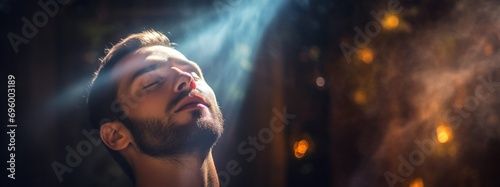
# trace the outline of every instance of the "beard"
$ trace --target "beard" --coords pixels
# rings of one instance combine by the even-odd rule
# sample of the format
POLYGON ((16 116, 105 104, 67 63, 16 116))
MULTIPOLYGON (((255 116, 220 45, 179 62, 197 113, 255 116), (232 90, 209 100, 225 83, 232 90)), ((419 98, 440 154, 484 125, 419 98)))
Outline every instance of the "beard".
POLYGON ((222 114, 218 106, 214 106, 212 111, 210 110, 213 115, 211 118, 202 117, 202 111, 197 109, 189 112, 193 120, 189 120, 188 124, 180 124, 171 117, 166 120, 162 118, 151 117, 137 118, 128 117, 122 121, 127 128, 129 128, 132 135, 140 151, 152 157, 165 157, 174 156, 182 154, 191 153, 198 150, 203 152, 207 152, 216 144, 222 133, 223 119, 222 114))

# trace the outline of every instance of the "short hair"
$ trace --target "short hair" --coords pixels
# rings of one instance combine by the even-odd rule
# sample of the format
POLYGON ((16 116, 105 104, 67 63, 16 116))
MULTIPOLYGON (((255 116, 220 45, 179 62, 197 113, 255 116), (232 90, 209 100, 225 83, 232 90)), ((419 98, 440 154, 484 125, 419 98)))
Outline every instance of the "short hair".
MULTIPOLYGON (((110 49, 106 49, 106 54, 101 60, 100 58, 101 63, 92 80, 89 86, 87 100, 90 122, 93 127, 99 129, 102 124, 116 120, 124 120, 117 117, 123 115, 122 111, 113 111, 112 104, 117 101, 117 91, 119 81, 112 77, 112 72, 113 68, 119 61, 132 52, 144 47, 153 46, 158 46, 156 45, 171 47, 170 40, 162 33, 152 30, 148 30, 140 33, 132 34, 127 37, 116 44, 110 49)), ((120 164, 125 173, 135 182, 134 179, 132 169, 122 155, 106 146, 106 147, 115 160, 120 164)))

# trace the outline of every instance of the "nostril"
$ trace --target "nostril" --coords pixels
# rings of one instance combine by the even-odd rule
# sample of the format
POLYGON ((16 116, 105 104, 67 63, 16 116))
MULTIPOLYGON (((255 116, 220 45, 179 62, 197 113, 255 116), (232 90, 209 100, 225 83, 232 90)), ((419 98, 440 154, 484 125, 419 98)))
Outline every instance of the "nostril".
POLYGON ((190 87, 193 89, 196 89, 196 85, 195 81, 191 81, 190 83, 190 87))
POLYGON ((186 87, 186 83, 184 82, 182 82, 177 88, 178 90, 182 90, 184 87, 185 85, 186 87))

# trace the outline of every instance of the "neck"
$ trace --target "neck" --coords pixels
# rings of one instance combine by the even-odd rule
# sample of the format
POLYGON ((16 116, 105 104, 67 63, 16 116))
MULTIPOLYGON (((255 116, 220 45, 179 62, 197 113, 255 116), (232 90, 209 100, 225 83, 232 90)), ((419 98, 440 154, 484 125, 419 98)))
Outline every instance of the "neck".
POLYGON ((213 161, 211 150, 207 153, 201 153, 197 152, 168 158, 156 158, 143 154, 139 154, 135 155, 136 158, 129 160, 133 170, 137 187, 182 187, 186 186, 212 187, 219 186, 215 165, 213 161))

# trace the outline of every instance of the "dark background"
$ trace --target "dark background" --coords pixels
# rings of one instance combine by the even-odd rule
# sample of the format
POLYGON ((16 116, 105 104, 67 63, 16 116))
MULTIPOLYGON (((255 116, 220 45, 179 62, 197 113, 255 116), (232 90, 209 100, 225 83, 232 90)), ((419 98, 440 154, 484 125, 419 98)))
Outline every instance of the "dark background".
MULTIPOLYGON (((235 63, 226 54, 238 47, 238 43, 224 42, 213 58, 204 56, 203 50, 212 48, 217 38, 199 43, 196 49, 183 48, 182 41, 186 41, 207 29, 213 21, 225 18, 219 9, 239 0, 134 1, 130 0, 70 0, 58 5, 59 9, 27 44, 19 44, 19 52, 15 53, 7 37, 9 32, 21 35, 22 17, 32 18, 33 14, 41 10, 36 1, 1 0, 0 4, 2 25, 2 87, 6 89, 7 75, 11 74, 16 76, 16 181, 2 176, 2 186, 133 186, 102 145, 95 146, 70 173, 63 173, 63 182, 59 182, 50 164, 56 162, 64 164, 68 152, 67 147, 74 149, 87 138, 81 131, 92 129, 88 121, 85 100, 86 89, 105 49, 131 33, 152 29, 161 31, 180 47, 186 56, 200 63, 209 83, 214 87, 226 119, 225 133, 213 151, 218 171, 227 171, 226 163, 236 161, 242 169, 241 173, 220 179, 229 186, 390 186, 385 177, 388 171, 397 175, 402 158, 408 160, 413 150, 420 150, 413 141, 436 138, 436 130, 441 126, 448 127, 449 142, 433 144, 435 149, 407 176, 394 186, 500 186, 500 149, 500 90, 500 13, 499 1, 411 0, 400 0, 402 11, 398 14, 399 24, 393 29, 382 28, 359 53, 354 52, 349 63, 339 46, 342 42, 355 46, 356 26, 364 31, 367 24, 374 20, 369 12, 387 10, 387 1, 353 0, 297 0, 283 1, 275 11, 268 25, 263 28, 262 37, 255 38, 256 46, 252 48, 251 69, 236 90, 228 85, 232 80, 231 73, 245 67, 230 65, 235 63), (282 131, 274 133, 262 150, 257 150, 255 159, 248 161, 249 155, 239 153, 237 147, 251 136, 258 136, 276 116, 272 109, 282 112, 285 106, 289 114, 295 115, 282 131), (457 112, 443 118, 445 111, 466 110, 479 85, 484 85, 478 77, 484 77, 497 85, 481 91, 490 94, 488 98, 475 103, 466 118, 457 112), (303 157, 296 157, 294 144, 301 140, 307 141, 309 146, 303 157), (460 117, 460 126, 455 123, 449 116, 460 117), (374 58, 363 59, 365 53, 374 58)), ((8 160, 6 149, 8 138, 4 136, 2 144, 2 160, 8 160)), ((249 36, 232 34, 234 42, 249 36)), ((253 20, 245 20, 241 24, 251 24, 253 20)), ((263 11, 258 13, 264 15, 272 13, 263 11)))

